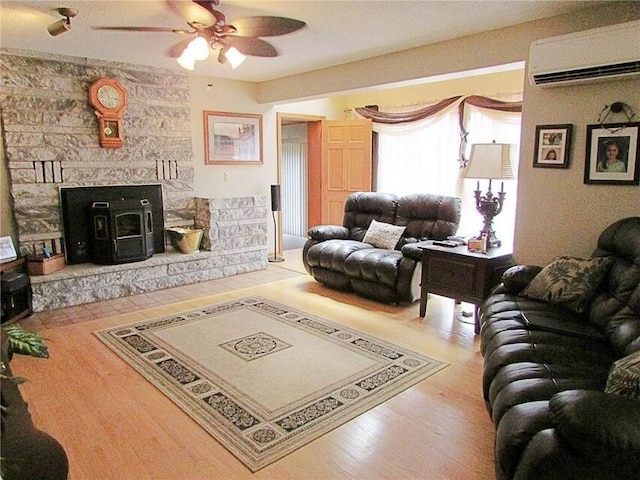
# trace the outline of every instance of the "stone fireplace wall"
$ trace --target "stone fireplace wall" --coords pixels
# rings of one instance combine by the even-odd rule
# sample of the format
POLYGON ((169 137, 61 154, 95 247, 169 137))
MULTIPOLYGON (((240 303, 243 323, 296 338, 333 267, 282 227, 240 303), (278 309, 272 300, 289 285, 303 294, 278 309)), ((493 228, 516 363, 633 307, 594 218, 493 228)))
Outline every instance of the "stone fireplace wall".
POLYGON ((202 251, 189 255, 171 250, 140 262, 105 266, 82 263, 42 276, 32 276, 33 310, 39 311, 76 305, 213 279, 267 268, 267 206, 265 197, 201 198, 194 199, 194 179, 189 82, 187 75, 149 67, 54 55, 45 56, 30 52, 0 49, 1 86, 0 95, 0 116, 5 155, 8 167, 12 206, 18 229, 18 240, 21 254, 28 255, 40 252, 45 246, 55 253, 63 253, 63 226, 59 192, 60 187, 158 184, 163 188, 164 227, 181 226, 202 228, 205 232, 202 251), (116 78, 128 92, 128 105, 123 119, 124 145, 118 149, 103 149, 99 144, 97 118, 88 100, 88 87, 99 77, 116 78))
POLYGON ((45 56, 22 51, 1 50, 0 55, 1 81, 0 106, 6 160, 8 165, 14 213, 18 229, 18 240, 22 254, 38 253, 44 245, 55 252, 63 252, 61 211, 59 203, 59 188, 76 186, 121 185, 161 183, 163 192, 165 226, 191 226, 194 220, 193 178, 194 180, 189 83, 187 75, 150 67, 54 55, 45 56), (124 114, 124 147, 117 149, 100 148, 97 118, 88 100, 88 86, 99 77, 116 78, 128 92, 128 106, 124 114))

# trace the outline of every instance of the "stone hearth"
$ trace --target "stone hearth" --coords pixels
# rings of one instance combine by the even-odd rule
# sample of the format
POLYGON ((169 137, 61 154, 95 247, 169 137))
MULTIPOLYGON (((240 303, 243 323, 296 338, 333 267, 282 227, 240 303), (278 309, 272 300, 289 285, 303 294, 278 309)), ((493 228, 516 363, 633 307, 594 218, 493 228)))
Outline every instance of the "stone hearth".
POLYGON ((190 254, 182 254, 172 250, 165 253, 158 254, 145 261, 118 265, 101 266, 87 263, 67 266, 62 270, 48 275, 31 277, 33 296, 33 310, 36 312, 72 306, 137 294, 210 280, 266 268, 266 258, 264 253, 257 251, 245 254, 221 255, 214 252, 202 252, 190 254))
POLYGON ((62 270, 43 276, 32 276, 33 308, 36 312, 126 296, 209 280, 267 268, 267 199, 263 196, 214 199, 195 198, 195 226, 204 230, 201 248, 206 251, 190 254, 181 254, 168 248, 166 253, 157 254, 145 261, 114 265, 98 265, 87 263, 68 265, 62 270))

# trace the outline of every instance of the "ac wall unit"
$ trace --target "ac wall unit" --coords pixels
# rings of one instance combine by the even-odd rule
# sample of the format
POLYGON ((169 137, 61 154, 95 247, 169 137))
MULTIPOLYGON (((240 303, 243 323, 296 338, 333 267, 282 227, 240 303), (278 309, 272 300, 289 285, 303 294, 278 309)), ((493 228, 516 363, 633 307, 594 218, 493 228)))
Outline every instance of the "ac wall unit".
POLYGON ((542 87, 566 85, 627 77, 640 74, 640 20, 626 23, 534 41, 531 46, 528 67, 528 75, 530 84, 542 87))

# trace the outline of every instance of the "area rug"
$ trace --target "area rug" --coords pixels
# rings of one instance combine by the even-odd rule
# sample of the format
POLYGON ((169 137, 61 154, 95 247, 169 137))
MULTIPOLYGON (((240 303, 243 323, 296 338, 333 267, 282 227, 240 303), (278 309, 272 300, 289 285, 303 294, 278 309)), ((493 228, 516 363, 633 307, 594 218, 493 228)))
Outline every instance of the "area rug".
POLYGON ((250 469, 256 471, 359 415, 440 370, 447 364, 317 316, 259 297, 249 297, 94 332, 96 336, 172 400, 250 469))

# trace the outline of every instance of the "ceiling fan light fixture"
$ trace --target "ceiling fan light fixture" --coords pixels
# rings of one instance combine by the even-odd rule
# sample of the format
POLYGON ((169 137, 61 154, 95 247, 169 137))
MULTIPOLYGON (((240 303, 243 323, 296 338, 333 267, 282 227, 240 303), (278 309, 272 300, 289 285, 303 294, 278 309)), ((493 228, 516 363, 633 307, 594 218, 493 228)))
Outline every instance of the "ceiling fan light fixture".
POLYGON ((224 53, 225 58, 230 62, 232 69, 237 68, 247 57, 239 51, 234 47, 229 47, 224 53))
POLYGON ((209 45, 206 39, 200 36, 198 36, 188 44, 187 48, 191 53, 192 57, 196 60, 200 61, 205 60, 209 57, 210 51, 209 45))
POLYGON ((193 57, 192 53, 187 47, 176 61, 182 68, 192 71, 195 69, 195 63, 196 59, 193 57))

